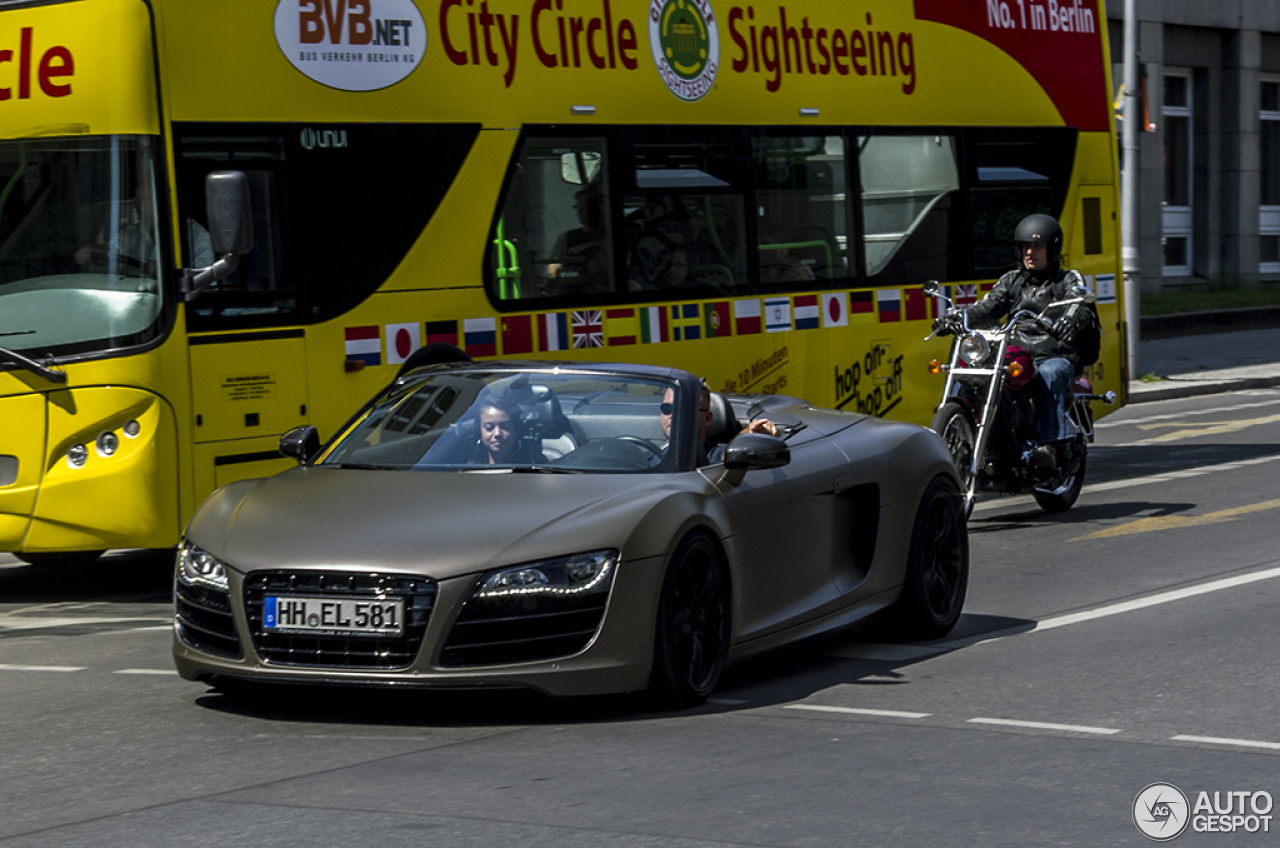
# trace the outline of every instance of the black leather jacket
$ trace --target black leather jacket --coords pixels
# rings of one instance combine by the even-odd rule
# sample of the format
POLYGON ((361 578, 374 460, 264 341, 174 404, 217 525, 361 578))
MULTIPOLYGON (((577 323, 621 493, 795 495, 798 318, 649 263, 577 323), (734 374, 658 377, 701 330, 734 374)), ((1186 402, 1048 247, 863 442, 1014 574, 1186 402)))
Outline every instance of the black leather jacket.
MULTIPOLYGON (((1009 272, 1000 277, 993 289, 979 302, 968 310, 970 324, 977 327, 998 325, 1003 317, 1023 309, 1029 310, 1038 316, 1049 303, 1069 298, 1074 275, 1059 268, 1035 272, 1023 269, 1009 272)), ((1081 365, 1079 355, 1070 340, 1073 336, 1072 332, 1065 333, 1067 340, 1060 339, 1033 322, 1023 321, 1014 328, 1012 342, 1030 353, 1036 362, 1055 357, 1066 358, 1078 371, 1081 365)), ((1056 321, 1062 315, 1051 313, 1046 317, 1056 321)), ((1088 319, 1082 316, 1081 326, 1088 319)))

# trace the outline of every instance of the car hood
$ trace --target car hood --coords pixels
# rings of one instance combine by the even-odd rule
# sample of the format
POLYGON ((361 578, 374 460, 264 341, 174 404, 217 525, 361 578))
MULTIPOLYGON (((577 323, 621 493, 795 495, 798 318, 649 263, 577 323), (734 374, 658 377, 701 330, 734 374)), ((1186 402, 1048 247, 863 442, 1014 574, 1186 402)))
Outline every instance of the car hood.
MULTIPOLYGON (((187 538, 240 571, 274 568, 348 568, 410 572, 439 579, 527 561, 585 551, 626 547, 637 525, 655 505, 670 494, 706 484, 699 475, 615 475, 378 471, 316 467, 292 469, 275 477, 232 484, 214 493, 199 509, 189 525, 187 538)), ((626 555, 633 559, 662 553, 655 539, 653 552, 645 550, 644 534, 637 534, 626 555)))

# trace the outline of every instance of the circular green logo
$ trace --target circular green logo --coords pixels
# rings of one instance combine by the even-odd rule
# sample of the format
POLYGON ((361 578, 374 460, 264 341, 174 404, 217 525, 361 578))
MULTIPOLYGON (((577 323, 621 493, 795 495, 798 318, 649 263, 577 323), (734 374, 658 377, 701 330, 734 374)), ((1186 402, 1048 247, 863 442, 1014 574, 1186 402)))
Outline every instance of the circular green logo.
POLYGON ((686 100, 698 100, 709 91, 716 75, 719 45, 718 30, 709 0, 650 0, 650 35, 653 58, 664 81, 674 94, 686 100))

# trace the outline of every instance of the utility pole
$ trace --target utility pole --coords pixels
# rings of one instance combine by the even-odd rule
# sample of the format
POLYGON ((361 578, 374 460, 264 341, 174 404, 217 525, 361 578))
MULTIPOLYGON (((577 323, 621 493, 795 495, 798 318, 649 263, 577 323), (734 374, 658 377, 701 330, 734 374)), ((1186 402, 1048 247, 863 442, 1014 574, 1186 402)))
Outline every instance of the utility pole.
POLYGON ((1126 330, 1128 380, 1139 378, 1138 349, 1140 326, 1140 299, 1141 295, 1137 216, 1138 138, 1138 124, 1142 117, 1138 85, 1136 0, 1125 0, 1123 48, 1124 52, 1123 165, 1121 177, 1122 231, 1122 259, 1126 330))

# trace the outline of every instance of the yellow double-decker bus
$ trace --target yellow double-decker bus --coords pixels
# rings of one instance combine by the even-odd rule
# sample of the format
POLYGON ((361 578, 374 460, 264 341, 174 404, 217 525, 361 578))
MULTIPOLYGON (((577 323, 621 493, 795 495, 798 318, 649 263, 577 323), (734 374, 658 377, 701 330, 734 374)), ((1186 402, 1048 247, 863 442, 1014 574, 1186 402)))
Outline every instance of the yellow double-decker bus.
POLYGON ((924 280, 941 279, 964 304, 1013 264, 1012 226, 1028 213, 1049 212, 1063 222, 1068 260, 1097 291, 1105 332, 1102 359, 1089 370, 1097 389, 1124 392, 1115 140, 1110 112, 1106 20, 1099 0, 631 0, 8 0, 0 5, 0 548, 24 559, 91 559, 106 548, 172 546, 194 506, 218 485, 287 468, 275 449, 285 430, 312 423, 326 436, 405 365, 447 356, 632 360, 702 373, 715 389, 796 395, 824 405, 926 423, 942 388, 924 367, 947 343, 924 340, 937 307, 919 293, 924 280))

